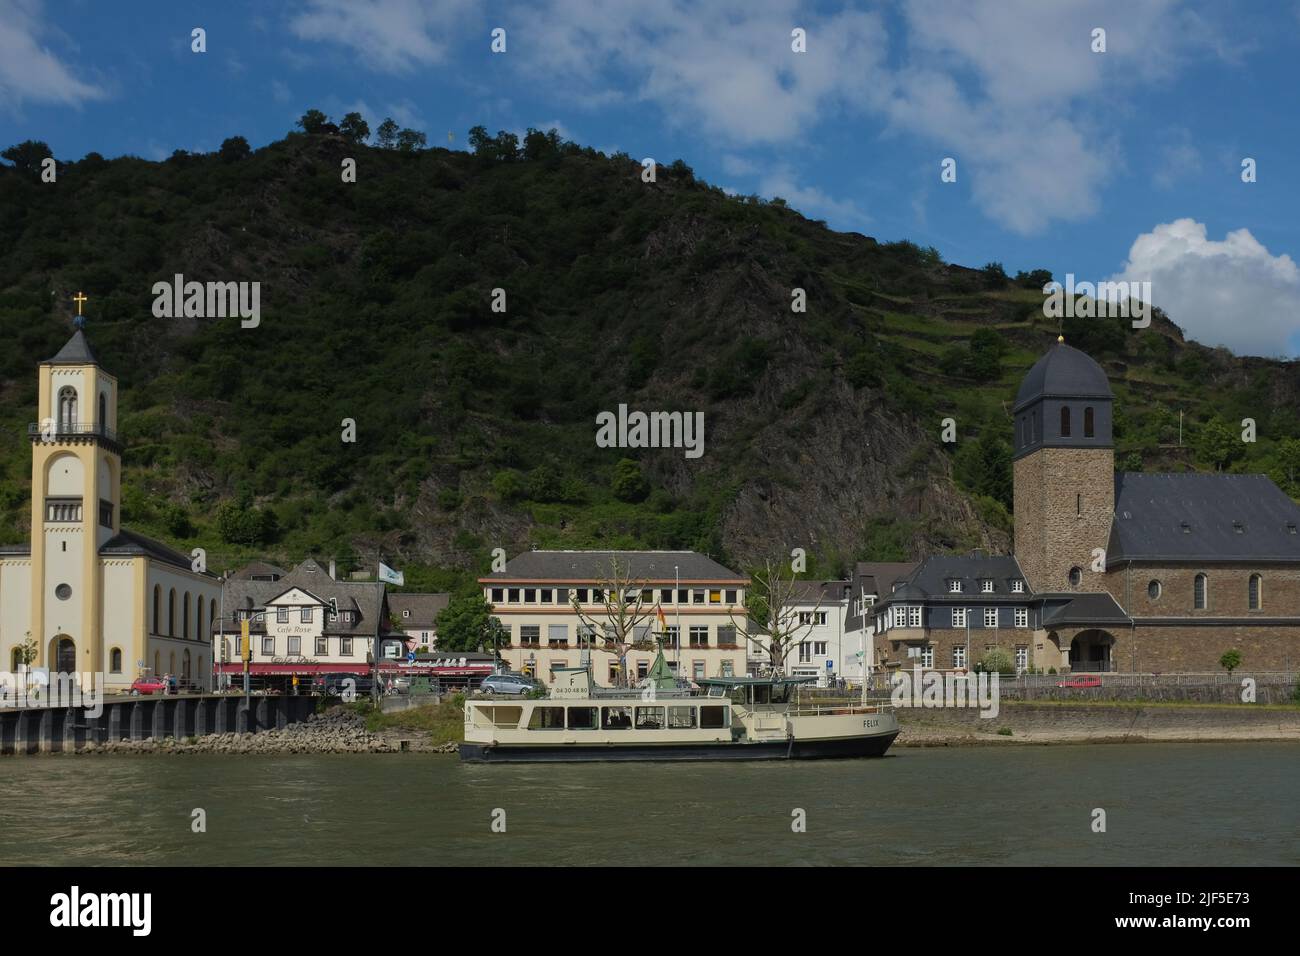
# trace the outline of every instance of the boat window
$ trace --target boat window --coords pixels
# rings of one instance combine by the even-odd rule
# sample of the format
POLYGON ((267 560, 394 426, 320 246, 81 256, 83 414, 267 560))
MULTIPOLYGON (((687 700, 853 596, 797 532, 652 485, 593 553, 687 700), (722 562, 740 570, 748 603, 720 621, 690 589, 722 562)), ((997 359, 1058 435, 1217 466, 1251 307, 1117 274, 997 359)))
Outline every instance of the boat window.
POLYGON ((602 707, 602 730, 632 729, 632 707, 602 707))
POLYGON ((696 725, 696 715, 695 708, 691 706, 669 706, 668 711, 668 729, 694 729, 696 725))
POLYGON ((662 729, 665 725, 665 709, 661 706, 654 707, 636 707, 635 712, 635 729, 662 729))
POLYGON ((569 707, 568 712, 568 729, 596 729, 598 725, 597 707, 569 707))
POLYGON ((529 730, 548 729, 563 729, 564 725, 565 707, 535 707, 532 711, 528 726, 529 730))
POLYGON ((724 728, 729 725, 730 706, 715 706, 707 705, 700 707, 700 728, 705 729, 724 728))

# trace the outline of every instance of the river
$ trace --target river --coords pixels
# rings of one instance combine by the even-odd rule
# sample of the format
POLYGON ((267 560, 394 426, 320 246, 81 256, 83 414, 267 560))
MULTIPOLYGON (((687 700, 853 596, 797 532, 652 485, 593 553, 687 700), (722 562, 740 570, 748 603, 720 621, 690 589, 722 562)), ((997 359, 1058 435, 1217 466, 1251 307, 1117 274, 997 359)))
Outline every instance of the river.
POLYGON ((1247 865, 1300 863, 1300 744, 1162 744, 895 749, 884 759, 750 764, 466 765, 442 755, 192 756, 83 755, 4 758, 0 789, 0 865, 43 864, 325 864, 422 865, 467 864, 972 864, 1247 865), (1093 808, 1106 810, 1106 833, 1092 832, 1093 808), (207 832, 194 833, 194 810, 204 810, 207 832), (807 832, 792 832, 795 810, 803 810, 807 832), (491 830, 496 810, 504 811, 505 833, 491 830))

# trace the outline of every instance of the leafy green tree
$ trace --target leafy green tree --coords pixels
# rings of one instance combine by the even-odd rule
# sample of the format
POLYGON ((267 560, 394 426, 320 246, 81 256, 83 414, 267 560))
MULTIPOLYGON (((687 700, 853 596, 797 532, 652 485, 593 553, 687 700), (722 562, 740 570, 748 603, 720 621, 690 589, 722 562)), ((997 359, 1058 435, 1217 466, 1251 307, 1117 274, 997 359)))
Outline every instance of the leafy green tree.
POLYGON ((20 172, 31 174, 40 174, 42 162, 53 155, 47 144, 40 141, 28 140, 12 146, 0 153, 0 158, 7 160, 20 172))
POLYGON ((953 459, 953 475, 958 484, 968 491, 991 498, 1010 510, 1012 505, 1011 449, 1008 443, 987 430, 974 441, 963 441, 953 459))
POLYGON ((1234 670, 1241 666, 1243 659, 1242 653, 1235 649, 1230 649, 1223 654, 1219 660, 1219 664, 1231 675, 1234 670))
POLYGON ((297 124, 303 131, 309 134, 313 134, 323 132, 324 128, 329 121, 328 116, 322 112, 316 109, 308 109, 299 120, 297 124))
POLYGON ((492 483, 493 489, 502 500, 509 502, 520 500, 524 496, 525 490, 523 479, 519 472, 513 469, 509 469, 498 472, 493 478, 492 483))
POLYGON ((1047 284, 1053 281, 1053 275, 1051 271, 1046 269, 1037 269, 1029 272, 1019 271, 1015 279, 1016 284, 1025 288, 1040 291, 1047 284))
POLYGON ((425 133, 409 129, 403 129, 397 134, 396 147, 401 152, 413 152, 427 148, 427 138, 425 133))
POLYGON ((986 287, 992 289, 1000 288, 1005 285, 1009 281, 1002 265, 1000 262, 993 261, 986 264, 981 270, 986 287))
MULTIPOLYGON (((251 149, 246 139, 241 136, 234 136, 222 141, 218 154, 221 161, 227 163, 232 163, 244 159, 250 155, 251 149)), ((173 159, 177 158, 174 153, 173 159)))
POLYGON ((396 147, 400 130, 399 125, 390 117, 384 119, 377 129, 376 138, 377 145, 381 148, 391 149, 396 147))
POLYGON ((339 125, 340 132, 347 141, 354 144, 364 143, 370 136, 370 128, 359 112, 349 112, 343 118, 339 125))
POLYGON ((478 125, 471 128, 468 135, 468 142, 474 155, 483 157, 490 158, 495 144, 484 126, 478 125))
POLYGON ((976 672, 991 673, 996 673, 1004 675, 1015 675, 1015 667, 1010 655, 1000 647, 995 647, 986 651, 974 667, 976 672))
POLYGON ((461 651, 474 651, 492 649, 495 637, 499 642, 505 635, 504 629, 499 620, 492 615, 492 608, 480 592, 467 596, 453 597, 446 608, 441 610, 436 619, 437 645, 440 650, 461 651))
POLYGON ((1271 474, 1283 490, 1293 497, 1300 497, 1300 439, 1286 438, 1277 443, 1274 453, 1274 466, 1271 470, 1271 474))
POLYGON ((856 389, 871 387, 877 387, 881 381, 876 366, 877 359, 870 350, 864 347, 859 349, 852 354, 845 365, 845 376, 849 383, 856 389))
POLYGON ((1216 416, 1197 428, 1193 441, 1194 449, 1199 459, 1204 463, 1212 466, 1217 470, 1222 470, 1244 454, 1244 447, 1237 434, 1224 422, 1216 416))
POLYGON ((636 503, 643 501, 650 494, 650 487, 642 472, 639 463, 632 459, 624 458, 619 460, 615 466, 611 489, 615 497, 623 502, 636 503))
POLYGON ((191 537, 195 532, 186 507, 179 504, 172 504, 167 508, 165 516, 165 524, 168 531, 173 537, 184 539, 191 537))

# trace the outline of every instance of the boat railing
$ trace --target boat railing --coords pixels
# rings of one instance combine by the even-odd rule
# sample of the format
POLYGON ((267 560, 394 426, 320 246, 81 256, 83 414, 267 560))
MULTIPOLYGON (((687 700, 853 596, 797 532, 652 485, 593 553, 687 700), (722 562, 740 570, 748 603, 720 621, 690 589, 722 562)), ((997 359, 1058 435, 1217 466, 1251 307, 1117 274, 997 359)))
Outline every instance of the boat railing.
POLYGON ((822 699, 815 702, 792 702, 787 712, 790 716, 848 715, 867 714, 879 714, 887 712, 892 709, 892 704, 887 700, 872 700, 864 701, 856 697, 855 699, 839 701, 822 699))

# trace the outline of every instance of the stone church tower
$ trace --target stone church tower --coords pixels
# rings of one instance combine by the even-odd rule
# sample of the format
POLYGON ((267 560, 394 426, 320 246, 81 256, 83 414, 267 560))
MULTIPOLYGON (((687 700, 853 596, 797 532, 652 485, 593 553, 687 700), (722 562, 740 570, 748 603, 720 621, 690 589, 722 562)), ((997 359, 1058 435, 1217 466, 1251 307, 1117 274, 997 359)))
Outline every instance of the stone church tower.
POLYGON ((1015 425, 1013 472, 1015 554, 1033 592, 1103 591, 1104 571, 1094 571, 1094 549, 1106 549, 1114 512, 1114 457, 1112 437, 1112 393, 1105 373, 1092 358, 1059 340, 1031 369, 1021 384, 1013 410, 1015 425))

